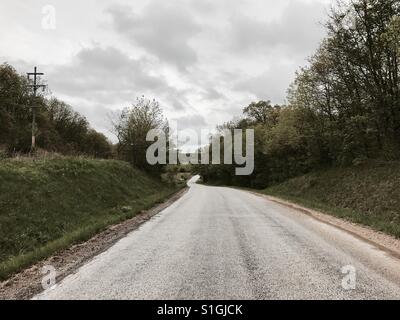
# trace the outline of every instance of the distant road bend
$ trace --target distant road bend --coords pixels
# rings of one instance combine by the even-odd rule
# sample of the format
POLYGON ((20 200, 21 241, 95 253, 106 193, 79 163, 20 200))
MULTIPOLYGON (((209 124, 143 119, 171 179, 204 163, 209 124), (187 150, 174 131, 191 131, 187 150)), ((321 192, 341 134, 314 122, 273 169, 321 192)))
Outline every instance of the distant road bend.
POLYGON ((298 211, 270 201, 262 197, 243 191, 227 188, 210 187, 196 184, 192 179, 190 191, 179 200, 123 239, 79 269, 75 274, 69 276, 54 288, 34 297, 38 299, 400 299, 400 261, 375 247, 345 232, 316 220, 298 211), (349 264, 356 269, 356 290, 347 290, 341 285, 346 274, 342 274, 341 269, 349 264))

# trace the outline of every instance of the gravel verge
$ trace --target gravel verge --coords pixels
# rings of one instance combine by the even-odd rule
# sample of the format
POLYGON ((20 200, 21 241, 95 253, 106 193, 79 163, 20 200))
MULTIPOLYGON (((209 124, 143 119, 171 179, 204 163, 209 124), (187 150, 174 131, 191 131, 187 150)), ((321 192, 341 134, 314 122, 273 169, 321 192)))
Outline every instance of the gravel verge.
POLYGON ((106 230, 96 235, 87 241, 73 246, 68 249, 64 250, 53 256, 37 263, 30 267, 14 275, 9 279, 0 283, 0 300, 20 300, 29 299, 39 292, 43 291, 41 282, 43 278, 42 269, 45 266, 51 266, 55 268, 57 272, 56 282, 59 282, 70 274, 75 272, 78 268, 94 257, 108 249, 118 241, 176 201, 187 192, 188 188, 184 188, 167 200, 149 210, 143 211, 138 214, 134 217, 119 224, 108 227, 106 230))
POLYGON ((358 224, 339 218, 326 214, 316 210, 307 208, 302 206, 276 197, 261 194, 256 192, 251 192, 254 194, 265 198, 281 205, 292 208, 308 215, 324 223, 331 225, 344 231, 375 246, 396 258, 400 259, 400 240, 394 237, 381 232, 376 231, 369 227, 358 224))

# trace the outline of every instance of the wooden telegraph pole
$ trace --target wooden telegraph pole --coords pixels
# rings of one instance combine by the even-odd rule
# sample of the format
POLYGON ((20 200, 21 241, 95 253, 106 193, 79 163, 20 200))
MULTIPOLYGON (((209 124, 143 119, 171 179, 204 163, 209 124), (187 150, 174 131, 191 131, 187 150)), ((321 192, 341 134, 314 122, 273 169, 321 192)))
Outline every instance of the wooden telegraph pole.
POLYGON ((32 80, 31 77, 33 77, 33 84, 28 86, 33 89, 33 99, 31 107, 32 109, 32 137, 31 152, 34 152, 36 147, 36 135, 37 131, 36 118, 36 108, 38 108, 37 101, 36 96, 37 98, 37 90, 41 88, 45 91, 46 85, 40 84, 39 83, 39 77, 37 76, 41 76, 45 74, 43 73, 39 73, 37 72, 37 68, 35 65, 33 73, 27 73, 28 80, 32 80))

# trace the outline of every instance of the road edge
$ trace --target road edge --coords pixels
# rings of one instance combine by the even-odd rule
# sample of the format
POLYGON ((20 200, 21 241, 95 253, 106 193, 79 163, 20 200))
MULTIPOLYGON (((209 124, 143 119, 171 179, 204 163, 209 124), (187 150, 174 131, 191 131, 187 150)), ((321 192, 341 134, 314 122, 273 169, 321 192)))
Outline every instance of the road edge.
POLYGON ((69 275, 74 273, 82 266, 98 255, 104 252, 130 233, 138 228, 153 217, 170 206, 187 193, 190 188, 187 186, 175 193, 165 201, 147 210, 142 211, 132 218, 115 225, 110 226, 105 230, 97 234, 88 240, 84 242, 74 245, 50 257, 36 263, 32 266, 14 275, 10 278, 4 281, 0 282, 0 300, 25 300, 30 298, 43 291, 41 282, 43 277, 42 270, 44 266, 53 266, 57 272, 56 280, 57 284, 69 275))
POLYGON ((390 255, 394 258, 400 259, 400 240, 390 235, 372 229, 372 228, 330 215, 314 209, 308 208, 293 202, 273 196, 254 191, 244 190, 255 195, 266 199, 286 207, 296 210, 305 214, 320 222, 321 222, 339 229, 347 233, 376 247, 390 255))

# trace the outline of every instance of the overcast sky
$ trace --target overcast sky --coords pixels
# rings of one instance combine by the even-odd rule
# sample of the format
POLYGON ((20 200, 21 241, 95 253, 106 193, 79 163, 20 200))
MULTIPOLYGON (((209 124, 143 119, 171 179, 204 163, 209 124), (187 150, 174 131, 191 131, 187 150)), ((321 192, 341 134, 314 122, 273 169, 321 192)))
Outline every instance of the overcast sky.
POLYGON ((21 73, 31 71, 36 64, 44 74, 52 94, 70 104, 78 111, 87 117, 93 127, 111 137, 107 115, 111 111, 123 108, 142 95, 159 100, 168 119, 178 120, 181 128, 212 128, 241 114, 241 110, 252 101, 264 99, 277 103, 284 103, 288 86, 293 81, 296 70, 305 65, 307 59, 317 48, 324 35, 321 23, 325 21, 330 4, 329 0, 126 0, 44 0, 32 0, 26 1, 0 0, 0 63, 9 62, 21 73), (49 27, 49 20, 42 10, 47 5, 52 5, 56 11, 55 29, 44 29, 42 23, 49 27))

